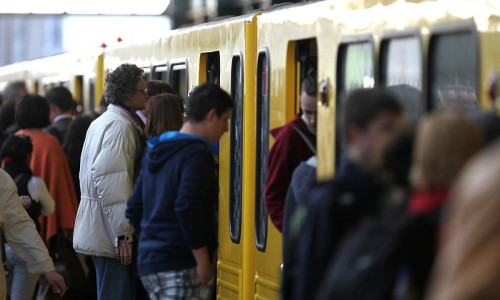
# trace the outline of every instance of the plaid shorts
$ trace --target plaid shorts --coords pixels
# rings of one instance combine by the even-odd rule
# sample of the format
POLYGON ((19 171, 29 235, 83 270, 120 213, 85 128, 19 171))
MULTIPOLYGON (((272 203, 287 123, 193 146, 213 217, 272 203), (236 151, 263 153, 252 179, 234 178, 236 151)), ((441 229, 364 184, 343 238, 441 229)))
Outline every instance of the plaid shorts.
POLYGON ((196 268, 182 270, 157 273, 141 276, 141 280, 151 300, 160 299, 162 300, 167 299, 208 299, 210 298, 213 285, 213 281, 207 285, 202 286, 196 272, 196 268))

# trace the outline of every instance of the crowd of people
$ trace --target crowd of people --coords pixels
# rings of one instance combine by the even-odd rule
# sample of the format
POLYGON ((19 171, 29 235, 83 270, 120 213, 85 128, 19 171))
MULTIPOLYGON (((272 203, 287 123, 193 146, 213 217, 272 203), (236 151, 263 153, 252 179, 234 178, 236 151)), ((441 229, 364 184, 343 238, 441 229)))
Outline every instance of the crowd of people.
MULTIPOLYGON (((0 116, 0 227, 2 231, 2 263, 0 267, 0 299, 47 299, 54 293, 74 299, 210 299, 214 297, 217 248, 218 177, 213 147, 226 131, 235 103, 231 96, 215 84, 203 83, 190 93, 187 103, 165 82, 157 80, 144 81, 142 68, 125 63, 107 75, 101 110, 87 115, 76 115, 72 93, 65 87, 53 87, 42 96, 29 94, 23 81, 12 82, 2 93, 0 116)), ((310 71, 301 84, 298 115, 288 123, 269 132, 276 139, 270 150, 264 200, 272 223, 283 235, 282 299, 498 299, 500 293, 495 280, 500 277, 500 257, 496 248, 500 223, 495 211, 500 204, 497 188, 499 146, 493 143, 500 134, 500 118, 492 113, 443 108, 424 117, 416 123, 406 118, 401 100, 389 90, 380 88, 352 90, 340 102, 337 135, 341 160, 332 179, 319 184, 316 178, 318 160, 316 156, 317 81, 310 71)))

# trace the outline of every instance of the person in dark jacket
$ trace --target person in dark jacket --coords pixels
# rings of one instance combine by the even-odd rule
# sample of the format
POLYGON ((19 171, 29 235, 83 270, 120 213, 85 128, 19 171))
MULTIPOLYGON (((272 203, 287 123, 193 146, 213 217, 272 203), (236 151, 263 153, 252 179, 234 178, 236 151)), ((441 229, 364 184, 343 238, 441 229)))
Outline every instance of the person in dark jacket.
POLYGON ((217 245, 215 211, 217 200, 218 183, 214 173, 214 165, 210 145, 215 144, 228 129, 228 122, 234 103, 233 99, 217 85, 206 83, 197 87, 189 97, 186 120, 180 131, 169 131, 148 140, 149 150, 144 158, 140 175, 126 210, 126 216, 134 228, 139 240, 138 253, 138 268, 141 279, 151 299, 162 299, 180 296, 190 298, 207 299, 210 295, 215 269, 213 261, 217 245))
POLYGON ((297 114, 293 120, 280 127, 274 129, 270 131, 275 140, 273 145, 269 151, 267 175, 265 190, 265 205, 272 222, 279 231, 282 232, 282 224, 287 190, 291 180, 293 172, 300 162, 305 161, 315 154, 316 138, 317 101, 316 96, 317 92, 316 79, 311 75, 305 78, 301 85, 300 105, 301 109, 301 113, 297 114))
POLYGON ((70 124, 72 120, 72 114, 75 103, 73 100, 73 97, 70 91, 66 88, 61 86, 62 87, 55 87, 50 89, 45 93, 45 97, 50 105, 50 116, 51 124, 45 128, 45 131, 56 137, 59 141, 61 146, 65 140, 66 133, 70 124))
POLYGON ((342 125, 347 147, 346 158, 333 179, 324 183, 313 189, 308 196, 309 202, 307 209, 307 215, 297 241, 293 259, 297 269, 289 285, 292 289, 289 299, 314 299, 317 290, 329 261, 338 243, 345 233, 354 226, 364 216, 374 211, 378 206, 378 195, 382 194, 383 190, 381 185, 373 174, 378 152, 378 145, 402 123, 402 108, 397 99, 383 89, 361 89, 352 91, 347 97, 344 105, 342 125))

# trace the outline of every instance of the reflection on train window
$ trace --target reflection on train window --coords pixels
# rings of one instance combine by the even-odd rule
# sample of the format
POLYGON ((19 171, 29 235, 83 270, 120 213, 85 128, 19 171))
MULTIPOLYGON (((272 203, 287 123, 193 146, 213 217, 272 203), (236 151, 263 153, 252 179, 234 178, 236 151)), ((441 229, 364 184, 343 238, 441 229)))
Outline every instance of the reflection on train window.
POLYGON ((143 67, 144 72, 143 77, 145 81, 149 81, 151 78, 151 68, 147 67, 143 67))
POLYGON ((183 98, 183 99, 187 99, 188 87, 188 82, 187 63, 179 63, 177 64, 172 64, 170 70, 169 83, 179 96, 183 98))
POLYGON ((167 67, 168 66, 164 65, 153 66, 152 79, 156 80, 160 80, 166 82, 167 80, 167 67))
POLYGON ((341 45, 339 49, 338 64, 339 68, 337 72, 339 81, 338 86, 341 90, 339 91, 344 92, 356 88, 365 88, 374 87, 375 80, 374 79, 374 51, 371 42, 360 42, 358 43, 354 43, 341 45))
POLYGON ((220 56, 219 51, 213 51, 215 52, 206 53, 206 81, 212 83, 219 85, 220 85, 220 56))
POLYGON ((433 35, 430 40, 429 55, 429 109, 433 110, 446 107, 461 108, 459 109, 478 107, 478 51, 477 38, 475 33, 469 31, 467 32, 461 32, 433 35))
POLYGON ((258 55, 257 66, 257 102, 256 139, 256 160, 255 197, 255 236, 257 249, 264 252, 266 247, 268 220, 268 215, 264 203, 265 184, 267 173, 267 165, 269 146, 269 76, 270 72, 269 55, 268 48, 260 51, 258 55))
POLYGON ((229 210, 229 231, 231 240, 235 243, 239 243, 241 234, 242 202, 242 174, 243 148, 243 73, 242 54, 234 56, 232 60, 231 79, 231 94, 235 101, 235 106, 231 117, 230 140, 230 187, 229 210))
MULTIPOLYGON (((341 102, 346 93, 350 90, 357 88, 369 88, 374 87, 375 82, 374 75, 374 48, 371 41, 347 43, 340 45, 337 60, 337 76, 336 113, 335 122, 339 122, 342 109, 341 102)), ((343 156, 345 146, 340 138, 341 134, 339 124, 333 124, 335 131, 335 166, 340 166, 341 157, 343 156)))
POLYGON ((394 38, 382 42, 380 66, 382 84, 394 93, 402 103, 408 118, 412 120, 418 120, 421 116, 423 112, 422 97, 422 82, 423 78, 422 63, 422 49, 419 37, 414 36, 394 38))

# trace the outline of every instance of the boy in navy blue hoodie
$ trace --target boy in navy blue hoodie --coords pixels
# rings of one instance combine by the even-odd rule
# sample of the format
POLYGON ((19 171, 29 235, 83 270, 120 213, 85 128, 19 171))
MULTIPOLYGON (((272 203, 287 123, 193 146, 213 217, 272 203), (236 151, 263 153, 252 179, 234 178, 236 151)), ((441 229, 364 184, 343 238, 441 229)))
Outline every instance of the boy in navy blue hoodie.
POLYGON ((212 281, 215 271, 213 260, 217 245, 216 234, 216 207, 218 196, 218 180, 214 172, 214 163, 210 145, 215 144, 228 129, 228 122, 235 101, 217 85, 206 83, 197 87, 189 97, 186 120, 179 132, 168 132, 150 139, 147 143, 149 150, 144 158, 140 175, 126 209, 126 216, 134 228, 139 240, 138 253, 138 268, 141 279, 151 299, 159 299, 183 297, 196 297, 206 300, 210 294, 212 281))

